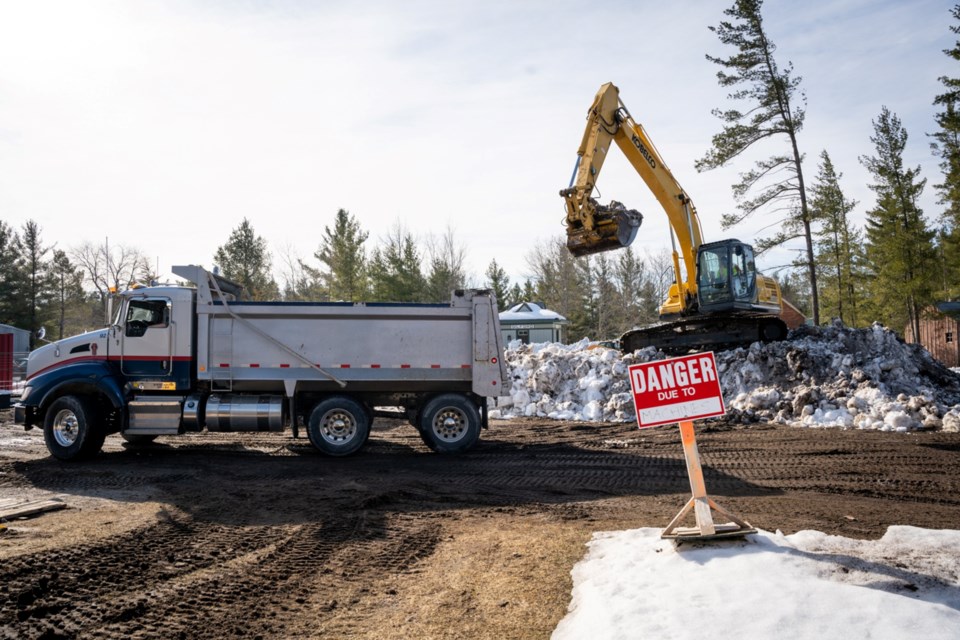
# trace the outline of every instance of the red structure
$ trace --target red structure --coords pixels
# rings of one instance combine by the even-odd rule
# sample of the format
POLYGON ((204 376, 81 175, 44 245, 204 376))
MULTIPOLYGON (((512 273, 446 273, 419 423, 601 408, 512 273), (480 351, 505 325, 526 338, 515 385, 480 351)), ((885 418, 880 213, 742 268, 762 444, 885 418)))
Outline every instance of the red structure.
POLYGON ((909 343, 919 343, 931 353, 935 358, 948 367, 960 367, 960 302, 942 302, 921 311, 919 339, 914 336, 913 326, 909 325, 904 329, 904 340, 909 343))
MULTIPOLYGON (((12 391, 13 387, 13 334, 8 333, 4 334, 0 334, 0 391, 12 391)), ((9 401, 9 396, 5 400, 9 401)))

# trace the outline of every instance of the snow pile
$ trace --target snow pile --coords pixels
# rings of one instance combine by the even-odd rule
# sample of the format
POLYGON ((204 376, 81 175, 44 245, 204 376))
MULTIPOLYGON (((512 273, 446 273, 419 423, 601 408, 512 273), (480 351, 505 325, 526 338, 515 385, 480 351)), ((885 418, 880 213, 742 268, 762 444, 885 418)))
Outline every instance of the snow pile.
MULTIPOLYGON (((852 329, 836 324, 824 328, 803 327, 793 332, 785 342, 763 343, 715 353, 729 418, 742 422, 770 421, 797 426, 819 426, 904 431, 920 429, 960 430, 960 376, 939 364, 922 347, 902 343, 895 334, 879 325, 866 329, 852 329)), ((631 421, 636 419, 627 373, 629 365, 663 359, 667 356, 651 347, 622 357, 618 351, 597 347, 585 340, 572 345, 511 343, 505 354, 513 383, 508 395, 499 398, 489 417, 494 418, 533 416, 564 420, 607 421, 631 421)))
POLYGON ((574 584, 569 612, 552 635, 554 640, 589 638, 703 638, 711 630, 720 630, 723 636, 747 638, 816 639, 850 638, 952 640, 960 633, 960 577, 955 559, 960 555, 960 531, 893 526, 877 541, 854 540, 807 530, 788 536, 763 532, 740 540, 678 546, 660 539, 660 529, 642 529, 594 534, 586 557, 572 569, 574 584))

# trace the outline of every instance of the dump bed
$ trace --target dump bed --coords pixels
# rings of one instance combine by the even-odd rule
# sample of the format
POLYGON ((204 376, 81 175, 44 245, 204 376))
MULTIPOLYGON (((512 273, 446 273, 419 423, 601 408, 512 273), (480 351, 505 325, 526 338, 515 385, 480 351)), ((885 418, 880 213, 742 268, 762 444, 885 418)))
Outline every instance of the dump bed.
POLYGON ((221 285, 222 281, 198 267, 178 267, 176 273, 197 283, 197 378, 209 381, 213 387, 238 390, 276 388, 290 394, 295 391, 338 389, 361 391, 420 392, 434 390, 459 390, 487 397, 500 395, 507 378, 495 299, 489 292, 475 290, 455 291, 449 304, 234 302, 221 285))

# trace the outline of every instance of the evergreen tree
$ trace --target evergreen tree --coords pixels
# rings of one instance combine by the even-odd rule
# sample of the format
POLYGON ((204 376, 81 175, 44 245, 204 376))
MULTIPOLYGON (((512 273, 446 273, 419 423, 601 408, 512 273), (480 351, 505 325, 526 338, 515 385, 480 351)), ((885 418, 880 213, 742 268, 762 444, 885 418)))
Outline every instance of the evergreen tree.
POLYGON ((586 263, 590 271, 591 281, 588 299, 591 310, 591 337, 597 340, 619 337, 624 320, 625 313, 618 295, 616 266, 606 253, 600 253, 593 256, 593 260, 586 263))
POLYGON ((21 322, 23 293, 23 277, 19 249, 20 241, 17 232, 5 222, 0 219, 0 323, 21 327, 16 323, 21 322))
POLYGON ((17 246, 19 255, 20 271, 23 278, 21 309, 21 317, 16 325, 28 329, 33 336, 47 319, 54 293, 54 283, 50 274, 49 262, 46 257, 52 248, 43 245, 40 226, 34 220, 28 220, 24 225, 17 246))
POLYGON ((563 238, 553 238, 546 243, 535 246, 527 256, 528 265, 531 269, 534 291, 525 292, 525 300, 538 302, 566 317, 570 323, 568 329, 569 339, 575 341, 587 336, 591 332, 590 319, 585 301, 590 291, 590 283, 583 280, 589 276, 589 269, 584 267, 584 263, 589 264, 589 257, 575 258, 570 253, 563 238), (535 294, 529 297, 526 293, 535 294))
MULTIPOLYGON (((508 309, 513 304, 515 304, 509 278, 505 270, 493 259, 488 266, 485 274, 487 279, 486 286, 492 290, 496 298, 498 304, 498 308, 502 311, 508 309)), ((514 289, 519 289, 519 285, 514 285, 514 289)))
POLYGON ((55 249, 51 262, 50 274, 53 282, 54 297, 52 303, 52 313, 57 329, 57 339, 76 334, 82 331, 87 323, 87 298, 82 286, 84 274, 73 265, 64 251, 55 249))
POLYGON ((422 301, 424 296, 425 280, 421 270, 421 256, 412 235, 398 223, 385 239, 383 246, 375 248, 370 259, 369 272, 373 301, 411 302, 422 301))
MULTIPOLYGON (((943 176, 943 183, 934 185, 939 197, 938 202, 945 207, 941 217, 942 227, 939 237, 941 272, 942 279, 940 285, 943 295, 952 298, 960 297, 960 111, 960 79, 943 76, 939 78, 945 92, 936 96, 934 103, 943 109, 934 116, 939 130, 932 135, 931 150, 941 160, 940 165, 943 176)), ((952 59, 960 61, 960 40, 950 49, 943 52, 952 59)), ((960 20, 960 5, 955 5, 950 11, 954 20, 960 20)), ((960 26, 955 24, 949 28, 955 34, 960 34, 960 26)))
POLYGON ((333 229, 325 226, 320 248, 314 255, 327 267, 320 277, 330 299, 340 301, 358 301, 366 298, 368 287, 366 268, 366 258, 364 245, 369 234, 361 229, 359 222, 344 209, 338 209, 333 229))
POLYGON ((614 333, 619 336, 631 328, 651 322, 654 318, 646 317, 643 304, 644 297, 652 297, 652 283, 647 275, 645 262, 638 258, 631 247, 627 248, 619 253, 614 269, 615 290, 613 294, 613 299, 615 306, 615 324, 614 333))
POLYGON ((716 27, 710 27, 722 43, 735 48, 736 52, 726 58, 706 56, 708 60, 722 67, 717 75, 720 86, 734 88, 727 98, 747 108, 714 109, 712 113, 724 122, 722 131, 713 137, 711 150, 695 164, 699 172, 724 165, 757 144, 775 137, 785 136, 788 146, 787 151, 756 162, 753 169, 740 175, 740 181, 732 187, 741 213, 723 215, 722 226, 727 229, 761 210, 786 213, 775 236, 757 241, 759 252, 801 236, 805 240, 808 272, 813 300, 814 322, 819 323, 811 215, 808 207, 797 135, 803 125, 805 110, 795 102, 805 103, 803 93, 797 94, 801 78, 793 75, 792 63, 781 69, 774 59, 776 47, 764 29, 761 13, 762 0, 735 0, 733 6, 723 12, 734 21, 723 21, 716 27), (748 198, 750 192, 757 194, 748 198))
POLYGON ((812 314, 812 297, 810 291, 810 284, 803 271, 794 269, 790 269, 775 275, 775 279, 778 281, 783 299, 789 302, 799 309, 804 316, 809 318, 812 314))
POLYGON ((817 233, 816 256, 822 286, 820 300, 821 309, 829 318, 834 317, 838 318, 849 326, 857 326, 860 321, 858 314, 859 285, 864 283, 862 242, 862 233, 852 225, 849 216, 857 203, 846 198, 839 184, 840 175, 836 170, 826 150, 821 152, 817 178, 812 186, 811 211, 813 216, 822 226, 817 233))
POLYGON ((221 269, 223 276, 242 285, 252 300, 276 299, 279 295, 279 289, 271 274, 271 260, 265 238, 256 235, 249 221, 245 217, 241 224, 232 231, 226 244, 219 247, 214 257, 214 261, 221 269))
POLYGON ((465 264, 466 254, 465 249, 457 244, 453 230, 449 228, 440 238, 428 238, 428 244, 429 264, 430 268, 425 280, 425 300, 431 302, 448 302, 451 298, 451 293, 455 290, 464 288, 466 281, 465 264))
POLYGON ((860 161, 872 175, 874 182, 870 186, 877 196, 876 204, 867 214, 867 234, 866 254, 873 277, 870 299, 874 316, 890 327, 901 330, 910 322, 915 336, 919 334, 919 321, 921 308, 931 301, 935 271, 934 233, 929 229, 918 202, 927 180, 919 178, 920 168, 907 169, 904 165, 903 156, 908 136, 898 117, 884 106, 878 119, 873 121, 874 133, 871 139, 875 146, 875 156, 861 156, 860 161))
POLYGON ((529 278, 524 280, 524 285, 522 291, 515 285, 516 290, 516 295, 512 295, 512 304, 516 304, 522 301, 535 302, 539 301, 539 295, 536 287, 533 281, 529 278))

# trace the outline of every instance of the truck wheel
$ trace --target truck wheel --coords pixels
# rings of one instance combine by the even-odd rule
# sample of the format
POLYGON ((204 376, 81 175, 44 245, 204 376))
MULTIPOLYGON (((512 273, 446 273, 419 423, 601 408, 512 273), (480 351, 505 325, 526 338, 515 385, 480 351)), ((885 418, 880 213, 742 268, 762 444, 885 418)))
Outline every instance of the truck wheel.
POLYGON ((425 405, 420 413, 420 431, 422 439, 434 451, 440 453, 462 453, 473 447, 479 439, 480 431, 480 416, 476 405, 464 396, 456 394, 445 394, 434 398, 425 405))
POLYGON ((65 396, 54 401, 46 411, 44 423, 44 437, 47 448, 54 457, 65 461, 78 460, 91 457, 100 451, 105 440, 106 432, 102 425, 98 423, 98 416, 93 400, 85 397, 65 396))
POLYGON ((310 415, 307 430, 311 443, 323 453, 333 456, 345 456, 354 453, 361 448, 368 438, 370 430, 370 419, 368 413, 360 403, 348 397, 336 396, 324 400, 317 404, 310 415))

